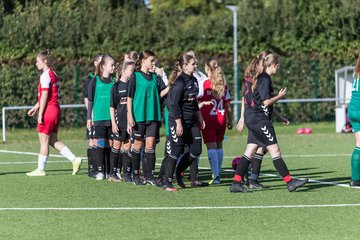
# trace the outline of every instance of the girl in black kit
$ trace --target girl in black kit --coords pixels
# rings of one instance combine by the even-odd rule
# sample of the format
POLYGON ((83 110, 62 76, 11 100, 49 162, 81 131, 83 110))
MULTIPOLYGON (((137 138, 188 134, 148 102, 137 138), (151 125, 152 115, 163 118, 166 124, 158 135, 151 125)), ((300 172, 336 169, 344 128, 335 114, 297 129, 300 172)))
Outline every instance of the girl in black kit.
POLYGON ((117 77, 118 81, 114 84, 111 91, 110 104, 110 114, 111 118, 112 134, 113 144, 110 155, 110 174, 107 180, 114 181, 122 181, 120 173, 124 162, 124 168, 126 172, 125 177, 125 181, 131 181, 131 169, 129 153, 131 145, 127 131, 127 95, 128 81, 134 69, 134 62, 128 61, 121 64, 121 69, 117 69, 117 77), (119 154, 123 155, 120 158, 119 154), (121 70, 121 77, 120 75, 121 70))
MULTIPOLYGON (((95 127, 91 126, 86 130, 86 135, 88 142, 87 156, 88 158, 88 176, 91 177, 95 177, 96 173, 96 169, 94 155, 95 155, 96 147, 96 141, 94 138, 94 128, 95 127)), ((95 70, 94 73, 90 73, 84 84, 84 101, 86 109, 87 111, 88 107, 88 90, 90 82, 94 80, 95 76, 99 74, 99 65, 101 61, 103 54, 99 53, 95 56, 93 63, 94 63, 95 70)))
POLYGON ((238 164, 236 169, 236 173, 230 188, 230 192, 247 192, 248 190, 243 183, 244 175, 247 171, 251 160, 254 156, 256 150, 260 147, 266 148, 266 149, 272 157, 274 166, 281 176, 286 184, 290 192, 294 191, 298 188, 303 186, 308 180, 308 179, 301 180, 292 178, 285 163, 282 158, 280 150, 271 120, 271 116, 273 111, 273 104, 275 103, 286 95, 286 88, 280 89, 279 93, 275 97, 270 75, 275 74, 280 65, 280 56, 274 53, 271 53, 260 60, 253 76, 253 80, 251 88, 252 93, 251 100, 251 109, 245 112, 245 123, 249 131, 248 143, 244 154, 238 164))
MULTIPOLYGON (((194 57, 189 55, 183 54, 179 60, 173 72, 170 77, 169 82, 171 87, 167 99, 167 106, 169 110, 168 125, 169 129, 170 147, 168 154, 164 157, 165 173, 165 180, 163 186, 164 189, 168 191, 177 191, 177 189, 172 186, 172 178, 174 173, 176 162, 180 155, 184 149, 184 145, 187 144, 189 148, 189 154, 184 157, 178 166, 176 171, 179 175, 189 167, 193 161, 195 161, 202 151, 202 139, 197 121, 201 124, 201 128, 205 128, 205 123, 201 115, 196 98, 198 94, 197 79, 192 75, 196 69, 196 61, 194 57), (172 75, 176 76, 179 68, 183 70, 172 85, 172 75)), ((185 187, 185 186, 181 179, 177 181, 181 187, 185 187)), ((197 176, 191 176, 193 181, 197 176)))

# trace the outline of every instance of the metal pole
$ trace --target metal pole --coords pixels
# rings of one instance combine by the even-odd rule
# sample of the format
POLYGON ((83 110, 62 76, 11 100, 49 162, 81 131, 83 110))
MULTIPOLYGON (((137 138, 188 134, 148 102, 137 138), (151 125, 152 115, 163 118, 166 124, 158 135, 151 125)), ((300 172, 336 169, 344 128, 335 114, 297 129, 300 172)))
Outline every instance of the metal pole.
MULTIPOLYGON (((318 86, 317 69, 317 62, 314 62, 313 66, 314 68, 314 98, 317 99, 318 97, 318 86)), ((318 121, 318 102, 315 102, 315 122, 317 125, 318 121)))
MULTIPOLYGON (((238 7, 233 5, 227 5, 226 8, 232 11, 233 15, 233 53, 234 77, 234 100, 236 101, 240 100, 238 98, 238 67, 237 54, 238 56, 237 49, 237 15, 238 7)), ((234 121, 237 122, 238 120, 238 106, 236 103, 234 106, 234 121)))
POLYGON ((6 128, 5 123, 6 125, 5 120, 5 109, 3 106, 2 111, 2 130, 3 140, 2 140, 4 145, 5 141, 6 143, 6 138, 5 136, 6 132, 6 128))
MULTIPOLYGON (((79 67, 77 64, 75 67, 75 103, 78 103, 79 97, 78 98, 79 82, 79 67)), ((79 123, 78 125, 79 113, 78 108, 76 108, 76 113, 75 126, 78 127, 79 123)))

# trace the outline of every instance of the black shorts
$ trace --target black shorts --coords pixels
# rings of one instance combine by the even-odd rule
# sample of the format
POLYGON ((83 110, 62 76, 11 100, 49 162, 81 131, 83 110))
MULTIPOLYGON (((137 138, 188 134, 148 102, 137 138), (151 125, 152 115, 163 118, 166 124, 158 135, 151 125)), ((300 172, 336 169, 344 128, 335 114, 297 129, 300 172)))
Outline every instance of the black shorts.
POLYGON ((183 135, 181 136, 177 136, 176 133, 176 122, 174 121, 169 120, 169 132, 170 140, 171 144, 176 145, 186 145, 184 144, 190 145, 196 142, 202 144, 202 138, 200 130, 197 124, 191 125, 183 125, 183 135))
POLYGON ((156 138, 159 136, 158 131, 159 125, 160 127, 160 122, 156 121, 150 121, 152 122, 142 123, 136 123, 134 127, 132 129, 132 135, 133 139, 142 140, 146 137, 152 137, 156 138))
POLYGON ((176 122, 169 120, 169 130, 170 135, 168 137, 169 143, 168 140, 166 144, 167 152, 165 152, 176 160, 180 155, 180 154, 184 152, 184 146, 188 146, 190 154, 196 157, 200 156, 202 149, 202 138, 200 130, 197 124, 191 125, 183 125, 183 136, 176 136, 176 122))
POLYGON ((123 141, 123 142, 128 139, 129 139, 130 136, 129 136, 128 132, 123 130, 119 129, 119 132, 117 133, 113 133, 112 131, 111 135, 111 139, 119 141, 123 141))
POLYGON ((256 121, 247 121, 246 125, 249 131, 248 132, 248 137, 247 144, 251 143, 256 144, 260 147, 266 147, 275 144, 277 144, 277 140, 274 128, 272 123, 271 120, 267 119, 260 119, 262 120, 257 119, 256 121))
POLYGON ((94 132, 94 138, 97 139, 111 139, 112 130, 110 126, 95 126, 94 129, 95 129, 94 132))
POLYGON ((94 130, 95 132, 94 126, 90 126, 92 127, 86 129, 86 138, 87 140, 95 138, 94 137, 94 130))

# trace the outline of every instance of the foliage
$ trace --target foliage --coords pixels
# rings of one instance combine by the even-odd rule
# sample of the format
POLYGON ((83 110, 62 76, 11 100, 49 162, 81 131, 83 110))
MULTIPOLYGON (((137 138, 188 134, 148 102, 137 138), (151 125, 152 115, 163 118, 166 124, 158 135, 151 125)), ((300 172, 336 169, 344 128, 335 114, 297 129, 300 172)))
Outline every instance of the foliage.
MULTIPOLYGON (((39 75, 33 65, 34 57, 38 51, 49 48, 57 59, 64 95, 61 103, 74 103, 76 96, 81 96, 82 83, 91 67, 92 57, 98 52, 111 53, 119 62, 124 52, 131 50, 151 49, 156 53, 159 64, 170 70, 181 52, 192 49, 199 55, 200 69, 208 56, 218 57, 225 71, 229 85, 233 87, 232 69, 233 51, 232 13, 225 8, 226 4, 237 4, 239 8, 238 15, 238 53, 239 67, 242 71, 250 61, 258 52, 267 49, 277 52, 282 56, 282 71, 274 77, 275 90, 284 86, 288 87, 288 98, 314 98, 314 64, 316 64, 319 83, 319 97, 334 97, 334 70, 345 65, 353 65, 360 45, 358 40, 360 20, 360 5, 354 0, 320 0, 316 1, 264 0, 225 1, 211 0, 151 0, 151 11, 144 7, 142 1, 108 0, 101 1, 91 0, 60 1, 52 0, 21 1, 8 0, 1 3, 0 20, 0 55, 1 73, 0 106, 13 105, 31 105, 36 101, 36 84, 39 75), (74 73, 75 65, 81 66, 79 88, 74 93, 74 73)), ((313 121, 314 105, 304 106, 300 104, 278 105, 283 112, 294 121, 313 121)), ((321 120, 334 119, 334 104, 319 104, 319 116, 321 120)), ((20 120, 18 116, 10 116, 9 123, 26 126, 26 120, 20 120)))

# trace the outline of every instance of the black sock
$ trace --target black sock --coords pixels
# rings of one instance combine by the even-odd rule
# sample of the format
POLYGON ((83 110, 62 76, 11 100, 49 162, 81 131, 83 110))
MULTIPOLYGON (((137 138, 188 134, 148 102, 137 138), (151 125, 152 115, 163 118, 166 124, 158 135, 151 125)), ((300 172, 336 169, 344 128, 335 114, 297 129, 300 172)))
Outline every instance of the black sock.
POLYGON ((189 157, 190 159, 190 155, 188 151, 187 153, 184 154, 179 163, 176 170, 176 173, 179 174, 183 172, 189 167, 191 163, 189 157))
POLYGON ((162 162, 158 175, 158 179, 164 179, 165 173, 165 168, 166 162, 165 160, 167 156, 165 156, 162 162))
POLYGON ((251 161, 252 166, 251 175, 251 179, 256 181, 257 180, 260 173, 262 160, 264 155, 256 153, 251 161))
POLYGON ((110 174, 115 174, 117 171, 117 167, 119 159, 119 149, 117 149, 111 148, 110 157, 110 162, 109 160, 110 165, 109 166, 109 170, 110 174))
POLYGON ((238 163, 236 170, 236 175, 238 175, 242 177, 243 178, 245 173, 247 172, 249 164, 250 164, 251 160, 251 159, 244 155, 241 158, 241 159, 238 163))
POLYGON ((122 150, 120 150, 118 154, 118 159, 117 170, 120 174, 121 172, 121 171, 123 167, 123 163, 122 156, 123 158, 122 150))
POLYGON ((92 157, 93 153, 93 147, 89 145, 87 149, 88 165, 88 174, 92 172, 94 168, 92 161, 93 155, 92 157))
POLYGON ((95 154, 95 158, 97 159, 95 159, 97 167, 97 171, 100 172, 104 173, 104 169, 105 153, 105 149, 100 147, 97 147, 95 151, 96 151, 95 154))
POLYGON ((122 154, 123 156, 122 155, 123 165, 123 169, 124 167, 123 172, 126 173, 131 174, 132 170, 132 164, 131 157, 130 153, 131 154, 128 150, 124 150, 122 154))
POLYGON ((283 178, 289 175, 289 171, 286 165, 281 156, 273 158, 273 164, 278 172, 283 178))
POLYGON ((105 172, 106 174, 110 173, 110 156, 111 148, 107 147, 103 148, 105 149, 105 162, 104 160, 105 168, 105 172))
POLYGON ((192 182, 198 180, 198 163, 197 158, 190 157, 191 164, 190 165, 190 174, 191 180, 192 182))
POLYGON ((146 153, 140 153, 142 172, 142 173, 145 178, 148 178, 148 161, 146 153))
POLYGON ((133 173, 135 176, 139 176, 139 172, 140 158, 140 152, 134 149, 131 150, 132 162, 133 173))
POLYGON ((95 171, 96 173, 97 169, 96 153, 97 146, 92 146, 90 157, 89 162, 90 160, 90 167, 92 166, 93 171, 95 171))
POLYGON ((170 156, 166 156, 163 161, 165 169, 164 168, 165 174, 165 181, 171 183, 173 178, 174 173, 176 165, 176 159, 171 158, 170 156))
POLYGON ((145 149, 145 157, 147 165, 146 170, 147 170, 146 177, 148 178, 152 178, 153 176, 154 167, 155 163, 155 150, 153 149, 145 149))

